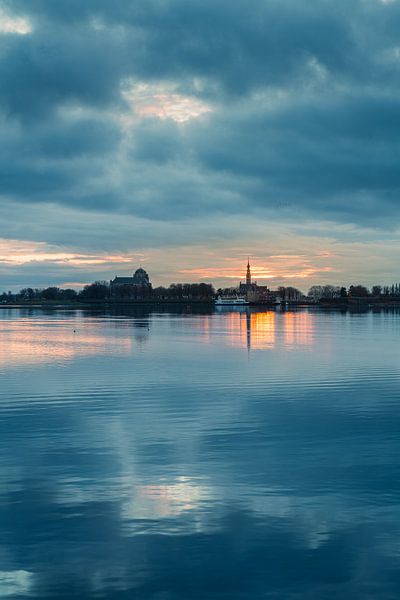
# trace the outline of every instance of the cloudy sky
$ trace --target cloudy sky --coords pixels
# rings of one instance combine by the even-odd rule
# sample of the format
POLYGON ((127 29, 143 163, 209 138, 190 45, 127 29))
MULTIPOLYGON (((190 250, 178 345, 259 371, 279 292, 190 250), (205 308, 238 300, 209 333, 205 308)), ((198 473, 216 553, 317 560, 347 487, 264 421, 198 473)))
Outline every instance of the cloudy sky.
POLYGON ((400 97, 400 2, 389 0, 169 0, 0 0, 0 290, 32 285, 76 285, 133 271, 141 262, 156 285, 176 281, 213 281, 219 285, 233 285, 242 277, 248 253, 259 281, 307 288, 314 283, 388 283, 399 279, 400 97))

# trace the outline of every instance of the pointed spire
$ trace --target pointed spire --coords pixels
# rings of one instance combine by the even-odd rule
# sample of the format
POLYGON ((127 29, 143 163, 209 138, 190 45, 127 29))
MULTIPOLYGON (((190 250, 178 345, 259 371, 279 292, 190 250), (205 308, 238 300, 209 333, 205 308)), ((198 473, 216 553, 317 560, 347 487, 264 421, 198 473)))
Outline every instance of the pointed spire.
POLYGON ((246 283, 247 285, 251 285, 251 271, 250 267, 249 258, 248 256, 247 270, 246 277, 246 283))

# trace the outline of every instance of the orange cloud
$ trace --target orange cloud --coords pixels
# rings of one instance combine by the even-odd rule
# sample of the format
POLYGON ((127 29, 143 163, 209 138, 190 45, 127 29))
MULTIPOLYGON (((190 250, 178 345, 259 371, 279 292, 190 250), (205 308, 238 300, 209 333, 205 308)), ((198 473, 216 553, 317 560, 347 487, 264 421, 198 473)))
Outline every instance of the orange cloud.
POLYGON ((132 254, 107 254, 95 255, 63 251, 58 247, 49 245, 44 242, 8 239, 0 239, 0 263, 12 265, 21 265, 29 263, 62 263, 77 267, 86 266, 93 266, 113 264, 121 264, 132 263, 136 255, 132 254))
MULTIPOLYGON (((334 269, 330 266, 320 266, 314 263, 314 257, 309 258, 304 255, 293 255, 271 255, 267 260, 267 264, 263 264, 260 259, 250 259, 252 276, 255 281, 267 281, 281 279, 301 280, 310 278, 319 273, 330 272, 334 269)), ((200 279, 206 279, 210 280, 219 279, 233 280, 240 281, 245 279, 245 264, 243 259, 231 258, 223 258, 223 262, 236 263, 236 266, 227 266, 223 265, 214 267, 200 267, 180 270, 179 272, 183 274, 194 276, 200 279)), ((325 255, 318 255, 315 258, 325 257, 325 255)))

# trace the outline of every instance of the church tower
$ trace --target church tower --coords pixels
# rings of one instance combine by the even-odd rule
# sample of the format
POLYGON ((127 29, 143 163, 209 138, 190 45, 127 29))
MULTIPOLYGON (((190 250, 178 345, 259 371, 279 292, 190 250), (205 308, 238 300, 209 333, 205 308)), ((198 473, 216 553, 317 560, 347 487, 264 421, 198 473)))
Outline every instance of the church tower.
POLYGON ((246 285, 250 286, 251 284, 251 271, 250 267, 249 258, 248 259, 247 267, 246 278, 246 285))

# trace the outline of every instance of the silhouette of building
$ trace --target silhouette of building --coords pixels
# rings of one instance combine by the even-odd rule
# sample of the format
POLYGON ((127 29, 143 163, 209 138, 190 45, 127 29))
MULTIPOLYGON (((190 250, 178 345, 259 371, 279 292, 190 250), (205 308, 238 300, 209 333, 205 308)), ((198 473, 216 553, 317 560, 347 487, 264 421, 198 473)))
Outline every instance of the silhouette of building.
POLYGON ((250 303, 259 304, 272 304, 276 301, 277 297, 277 293, 272 291, 266 286, 259 286, 255 280, 253 283, 252 279, 250 263, 248 258, 247 268, 246 273, 246 282, 244 283, 240 282, 239 287, 239 291, 240 295, 245 297, 250 303))
POLYGON ((249 258, 248 259, 246 274, 246 282, 244 283, 240 282, 239 289, 240 294, 245 295, 246 295, 246 297, 249 292, 256 292, 258 287, 256 282, 252 283, 251 269, 250 265, 249 258))
POLYGON ((152 286, 148 274, 143 268, 139 268, 135 272, 132 277, 121 277, 117 276, 112 280, 110 280, 110 288, 111 296, 117 296, 122 295, 128 297, 147 297, 152 290, 152 286))

